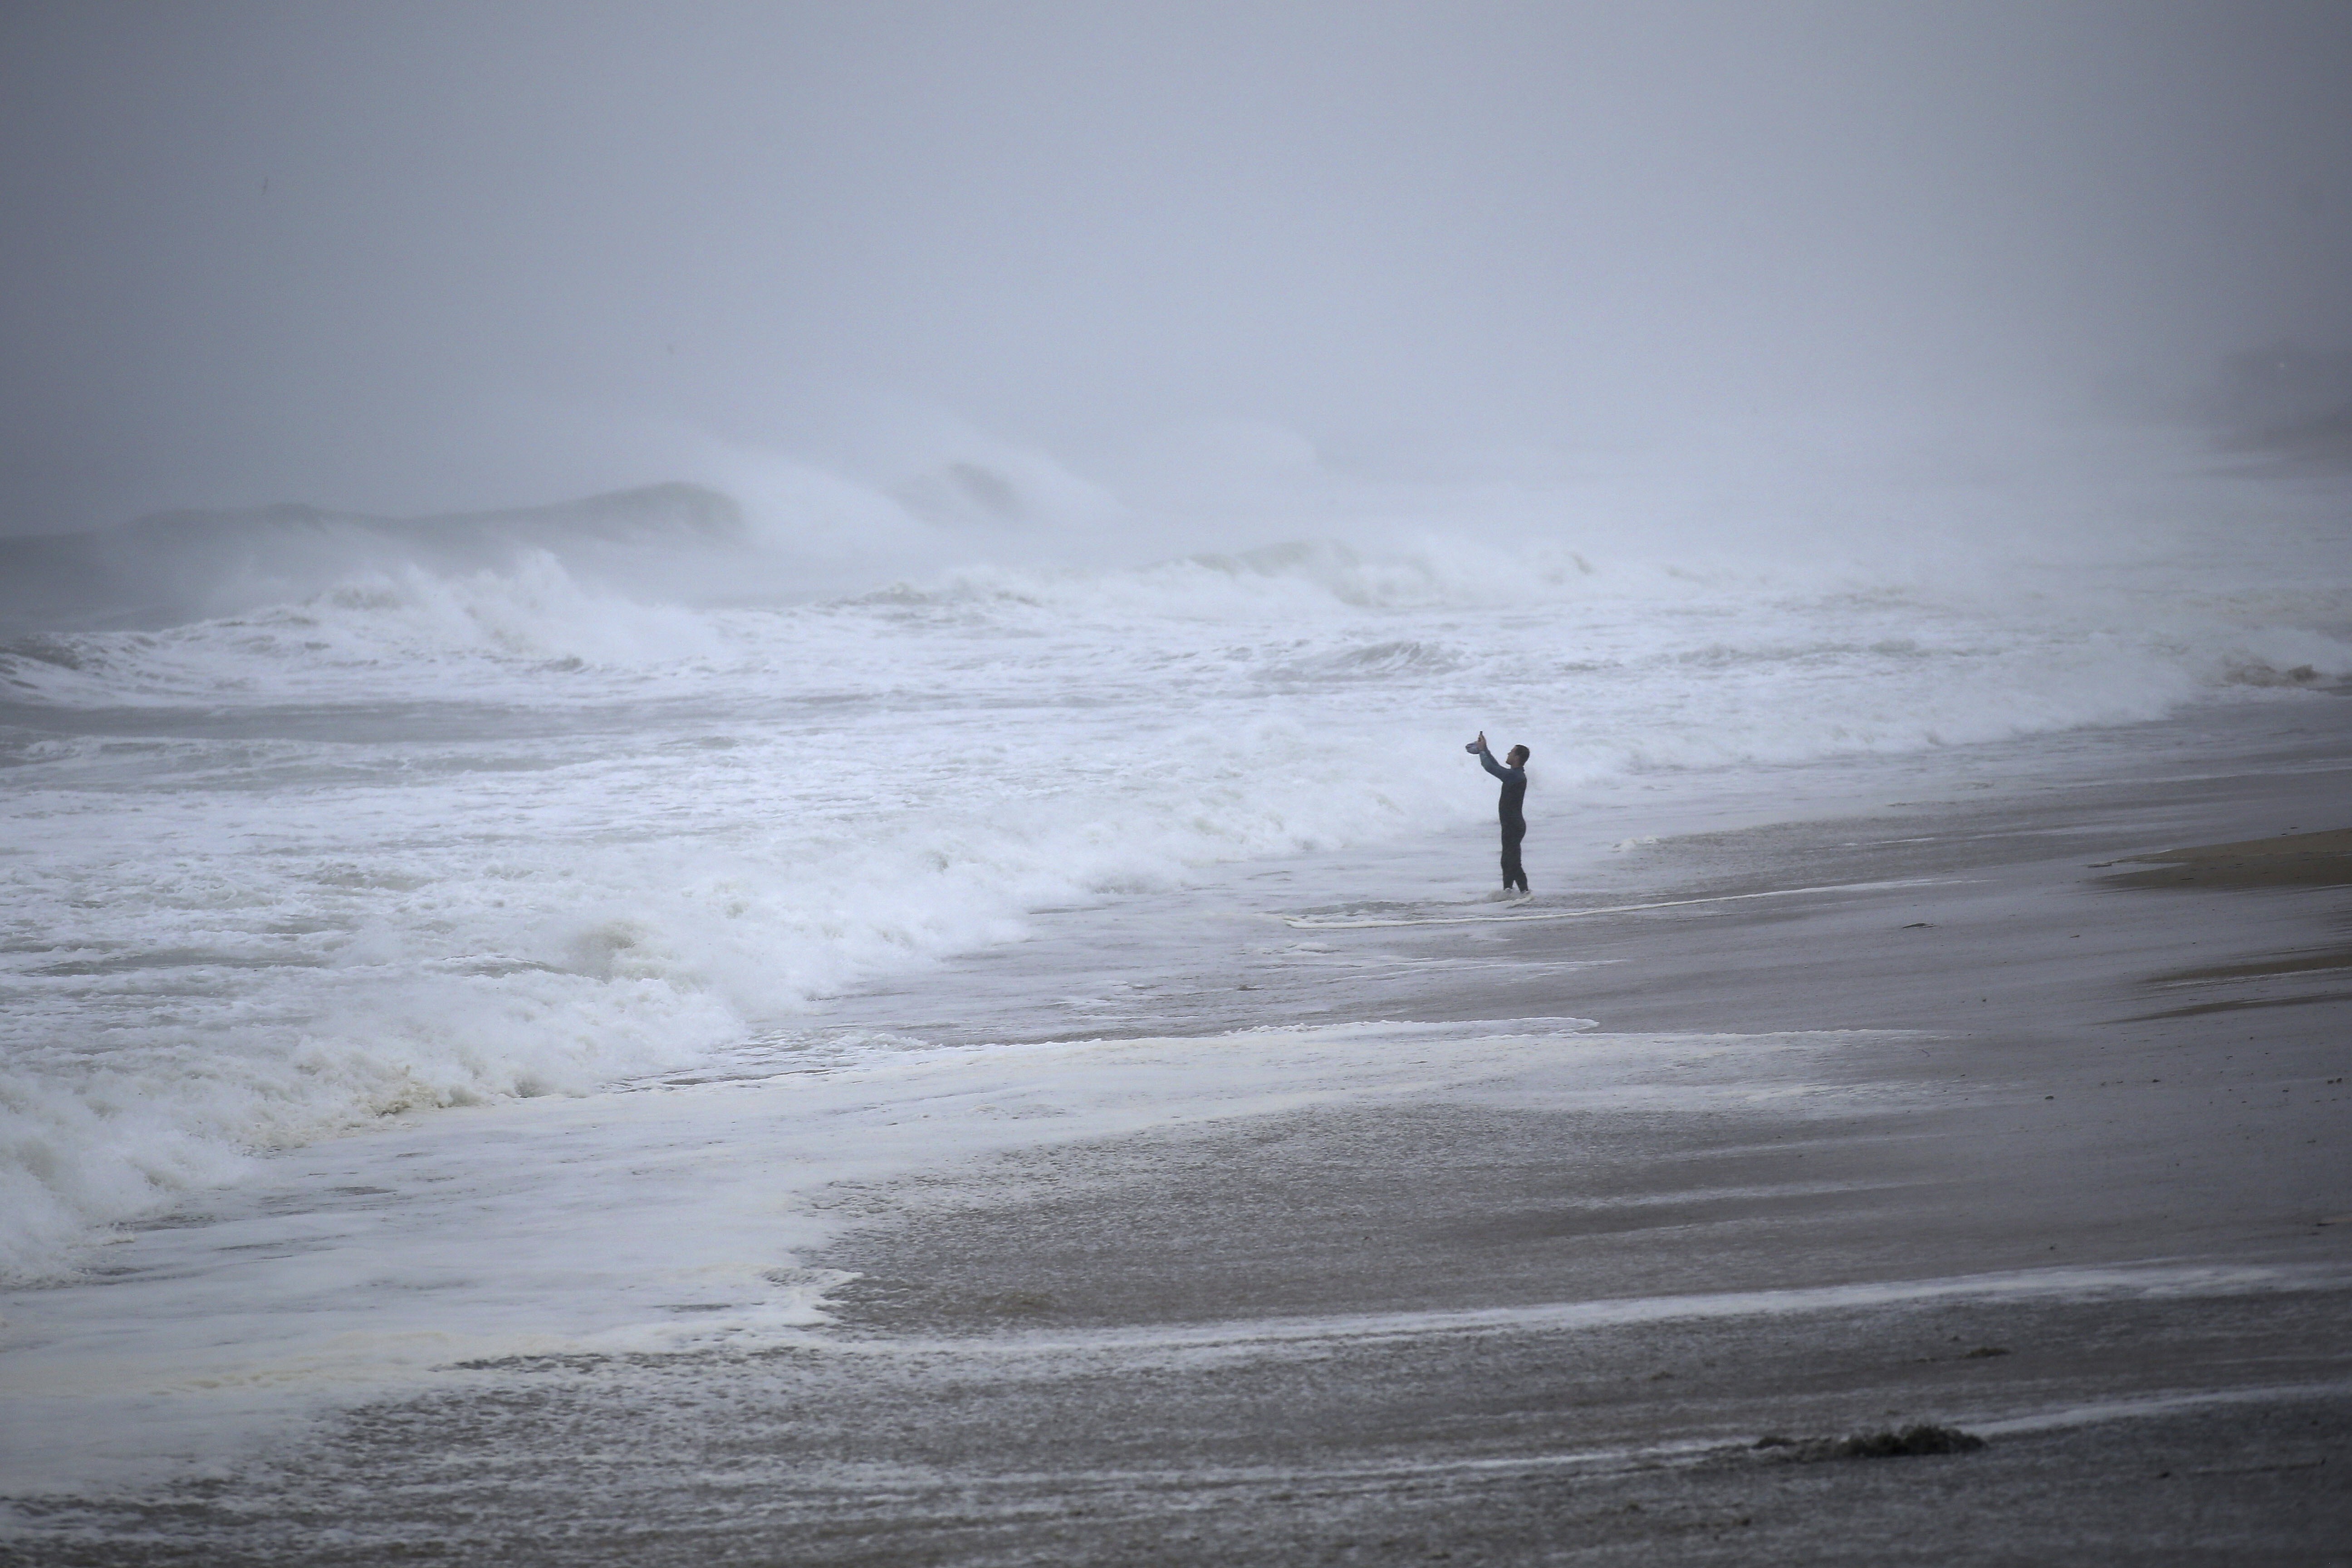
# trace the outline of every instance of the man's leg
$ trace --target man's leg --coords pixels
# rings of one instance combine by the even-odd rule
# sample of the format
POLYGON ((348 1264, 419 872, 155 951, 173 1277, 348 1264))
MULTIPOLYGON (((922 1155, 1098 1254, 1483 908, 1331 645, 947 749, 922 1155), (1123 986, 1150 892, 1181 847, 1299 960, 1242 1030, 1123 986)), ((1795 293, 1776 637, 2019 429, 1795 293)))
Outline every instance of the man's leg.
POLYGON ((1524 825, 1505 825, 1502 830, 1502 847, 1501 865, 1504 888, 1522 891, 1528 890, 1527 880, 1520 857, 1520 845, 1525 834, 1524 825))

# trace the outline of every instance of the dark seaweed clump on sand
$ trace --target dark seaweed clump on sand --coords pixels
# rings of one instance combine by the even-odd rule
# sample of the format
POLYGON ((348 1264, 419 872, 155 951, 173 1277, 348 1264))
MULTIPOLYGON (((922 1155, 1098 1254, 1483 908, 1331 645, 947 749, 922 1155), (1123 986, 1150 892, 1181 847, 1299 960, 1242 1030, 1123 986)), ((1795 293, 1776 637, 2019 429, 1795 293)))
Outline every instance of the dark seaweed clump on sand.
POLYGON ((1761 1437, 1753 1447, 1769 1458, 1788 1462, 1812 1462, 1833 1459, 1886 1458, 1963 1453, 1983 1448, 1984 1439, 1956 1428, 1923 1424, 1901 1430, 1853 1435, 1841 1439, 1826 1438, 1795 1439, 1777 1435, 1761 1437))

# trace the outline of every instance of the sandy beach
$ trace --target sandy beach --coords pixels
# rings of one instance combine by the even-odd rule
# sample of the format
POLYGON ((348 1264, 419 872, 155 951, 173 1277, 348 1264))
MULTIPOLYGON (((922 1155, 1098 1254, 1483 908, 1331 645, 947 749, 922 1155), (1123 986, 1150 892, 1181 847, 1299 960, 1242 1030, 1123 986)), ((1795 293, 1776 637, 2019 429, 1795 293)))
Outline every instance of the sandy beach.
POLYGON ((1259 910, 1205 915, 1152 947, 1076 914, 1025 948, 844 1002, 841 1015, 905 1022, 938 1006, 990 1037, 989 995, 1127 983, 1132 1017, 1088 1034, 1109 1083, 1234 1029, 1378 1016, 1403 1033, 1319 1047, 1318 1089, 1271 1087, 1246 1106, 979 1149, 942 1100, 936 1168, 828 1183, 808 1205, 827 1241, 797 1261, 831 1285, 828 1323, 761 1352, 502 1358, 459 1385, 338 1414, 212 1476, 128 1500, 28 1502, 0 1561, 31 1563, 1370 1562, 1757 1563, 1997 1561, 2310 1563, 2352 1560, 2352 1205, 2345 831, 2352 700, 2209 710, 2041 765, 1946 769, 1947 792, 1789 823, 1746 818, 1581 860, 1585 881, 1519 905, 1299 904, 1291 867, 1259 910), (1968 1451, 1845 1458, 1838 1440, 1927 1426, 1982 1440, 1968 1451))
POLYGON ((1153 5, 23 0, 0 11, 6 419, 0 419, 0 1568, 1292 1568, 1296 1565, 2352 1564, 2352 69, 2345 0, 1153 5))

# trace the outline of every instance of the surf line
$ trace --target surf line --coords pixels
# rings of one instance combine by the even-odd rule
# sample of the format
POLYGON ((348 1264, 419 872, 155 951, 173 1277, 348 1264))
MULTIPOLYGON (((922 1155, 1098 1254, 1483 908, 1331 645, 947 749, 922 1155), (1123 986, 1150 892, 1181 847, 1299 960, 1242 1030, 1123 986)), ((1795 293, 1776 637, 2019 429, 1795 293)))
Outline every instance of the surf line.
POLYGON ((1948 884, 1962 879, 1909 879, 1895 880, 1814 886, 1749 893, 1522 914, 1488 914, 1413 918, 1333 919, 1310 916, 1281 917, 1287 927, 1305 930, 1361 929, 1482 923, 1518 923, 1550 921, 1609 913, 1626 912, 1822 892, 1868 890, 1948 884))

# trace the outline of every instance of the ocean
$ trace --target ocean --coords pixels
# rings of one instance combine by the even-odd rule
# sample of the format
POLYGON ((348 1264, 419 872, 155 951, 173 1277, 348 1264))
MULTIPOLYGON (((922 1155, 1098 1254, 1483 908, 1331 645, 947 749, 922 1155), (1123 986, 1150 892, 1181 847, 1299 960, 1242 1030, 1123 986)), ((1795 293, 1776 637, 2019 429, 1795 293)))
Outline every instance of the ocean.
MULTIPOLYGON (((2308 702, 2352 672, 2352 554, 2342 478, 2247 466, 2166 434, 2105 432, 1991 463, 1618 456, 1514 482, 1269 480, 1202 496, 1083 482, 1045 462, 962 460, 887 485, 820 475, 659 486, 587 502, 413 521, 287 507, 162 518, 104 534, 0 542, 0 874, 7 888, 0 965, 0 1242, 20 1398, 47 1402, 59 1479, 198 1448, 239 1410, 341 1397, 507 1356, 758 1341, 821 1321, 828 1277, 796 1265, 828 1189, 969 1152, 1309 1094, 1328 1052, 1458 1027, 1396 1016, 1335 967, 1314 1006, 1188 1036, 1185 1012, 1105 1002, 1202 919, 1255 921, 1311 966, 1316 920, 1479 918, 1494 906, 1493 787, 1462 743, 1529 744, 1531 915, 1606 880, 1610 857, 1731 802, 1753 818, 1843 802, 1906 760, 2081 744, 2202 705, 2308 702), (949 1146, 920 1125, 945 1103, 988 1106, 1001 1131, 949 1146), (991 966, 961 1012, 952 964, 991 966)), ((1545 1017, 1498 1033, 1497 1059, 1576 1036, 1587 1021, 1545 1017)))

